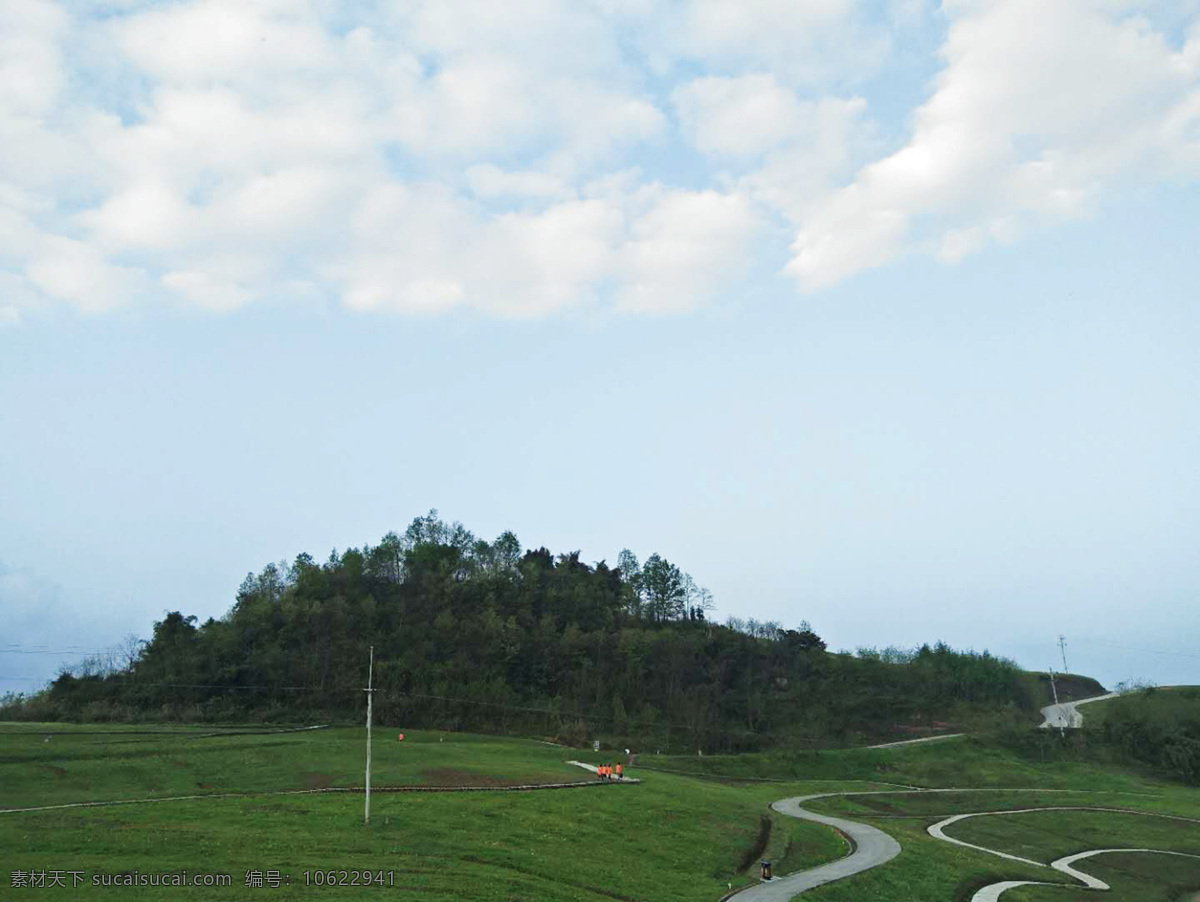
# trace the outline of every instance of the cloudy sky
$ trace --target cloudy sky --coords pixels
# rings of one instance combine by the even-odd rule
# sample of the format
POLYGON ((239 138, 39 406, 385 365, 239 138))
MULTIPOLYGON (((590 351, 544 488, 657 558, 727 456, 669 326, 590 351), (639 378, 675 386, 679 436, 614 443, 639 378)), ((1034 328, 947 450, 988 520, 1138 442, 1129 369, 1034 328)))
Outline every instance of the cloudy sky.
POLYGON ((35 686, 71 651, 102 648, 173 610, 220 616, 245 573, 269 561, 374 541, 432 507, 488 537, 512 527, 524 542, 613 561, 621 547, 665 554, 713 590, 721 613, 811 624, 837 648, 943 639, 1048 667, 1066 633, 1070 668, 1102 677, 1200 683, 1200 362, 1200 3, 1195 0, 738 0, 179 0, 6 0, 0 58, 0 691, 35 686))

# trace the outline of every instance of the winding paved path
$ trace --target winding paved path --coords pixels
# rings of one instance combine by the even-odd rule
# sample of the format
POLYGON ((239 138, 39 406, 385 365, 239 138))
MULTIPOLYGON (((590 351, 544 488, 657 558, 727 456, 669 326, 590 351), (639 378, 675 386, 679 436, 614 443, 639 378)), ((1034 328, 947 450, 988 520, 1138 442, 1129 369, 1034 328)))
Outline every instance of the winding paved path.
POLYGON ((885 749, 939 741, 962 737, 966 733, 954 733, 952 734, 942 734, 920 738, 886 743, 868 746, 865 748, 872 749, 885 749))
POLYGON ((961 814, 950 817, 930 826, 927 831, 931 837, 1014 861, 1038 867, 1048 867, 1077 880, 1084 887, 1079 887, 1074 883, 1022 880, 996 882, 980 889, 971 898, 971 902, 997 902, 1005 891, 1018 887, 1038 885, 1099 890, 1111 890, 1110 886, 1100 879, 1073 867, 1076 862, 1099 855, 1118 853, 1160 854, 1200 860, 1200 856, 1174 851, 1139 848, 1116 848, 1091 850, 1067 855, 1047 864, 967 842, 945 835, 944 828, 962 820, 976 817, 1021 814, 1044 811, 1114 811, 1125 814, 1136 814, 1200 824, 1200 820, 1151 812, 1132 812, 1128 810, 1090 807, 1061 807, 1057 808, 1038 808, 961 814))
POLYGON ((853 845, 853 851, 844 858, 818 867, 761 883, 737 894, 737 902, 786 902, 798 893, 879 866, 901 853, 901 847, 896 840, 874 827, 842 819, 816 814, 801 807, 801 803, 844 793, 825 793, 784 799, 771 804, 773 809, 783 814, 833 827, 849 837, 853 845))
MULTIPOLYGON (((877 828, 847 820, 816 814, 801 807, 804 802, 822 798, 852 794, 886 794, 890 791, 878 793, 827 793, 783 799, 772 804, 773 809, 786 815, 834 827, 850 839, 853 846, 851 853, 843 859, 756 885, 737 893, 738 902, 785 902, 803 891, 880 866, 900 854, 902 850, 897 841, 877 828)), ((958 737, 965 734, 950 734, 869 747, 875 749, 895 747, 958 737)), ((1043 726, 1052 725, 1049 712, 1064 708, 1069 709, 1071 717, 1081 719, 1074 710, 1082 701, 1041 709, 1046 721, 1043 726)), ((916 790, 923 792, 963 792, 977 790, 949 789, 945 790, 916 790)), ((1111 697, 1116 693, 1085 700, 1094 701, 1111 697)))
POLYGON ((1041 712, 1044 718, 1042 728, 1077 728, 1082 726, 1083 716, 1078 711, 1078 706, 1117 697, 1119 693, 1114 692, 1077 701, 1063 702, 1042 708, 1041 712))
MULTIPOLYGON (((815 813, 802 807, 803 803, 824 798, 869 795, 994 793, 1028 792, 1044 793, 1065 793, 1141 794, 1109 791, 1017 787, 1013 788, 953 788, 835 792, 788 798, 771 804, 772 809, 786 815, 836 828, 851 840, 853 848, 849 855, 837 861, 751 886, 736 893, 736 902, 786 902, 806 890, 880 866, 900 854, 902 848, 895 839, 875 827, 815 813)), ((1061 806, 992 812, 961 813, 944 819, 928 828, 929 834, 934 838, 1015 861, 1039 867, 1050 867, 1081 880, 1092 889, 1108 889, 1094 878, 1069 868, 1073 862, 1088 857, 1115 851, 1155 852, 1157 850, 1095 850, 1066 857, 1049 864, 974 845, 945 835, 941 829, 960 820, 972 817, 1048 810, 1109 811, 1165 818, 1199 824, 1197 819, 1148 812, 1080 806, 1061 806)), ((1000 893, 1013 886, 1026 885, 1028 881, 1008 881, 988 886, 973 896, 971 902, 993 902, 1000 893), (994 890, 995 896, 979 894, 994 890)), ((1183 853, 1163 852, 1169 854, 1200 858, 1183 853)))
MULTIPOLYGON (((1196 858, 1200 857, 1183 853, 1146 849, 1102 849, 1078 853, 1064 857, 1052 862, 1049 867, 1078 879, 1089 889, 1110 890, 1110 886, 1097 878, 1070 867, 1077 861, 1099 855, 1115 853, 1144 853, 1196 858)), ((1045 886, 1079 888, 1072 884, 1020 880, 1018 881, 1004 881, 987 886, 976 892, 971 898, 971 902, 997 902, 1002 894, 1010 889, 1023 886, 1045 886)))

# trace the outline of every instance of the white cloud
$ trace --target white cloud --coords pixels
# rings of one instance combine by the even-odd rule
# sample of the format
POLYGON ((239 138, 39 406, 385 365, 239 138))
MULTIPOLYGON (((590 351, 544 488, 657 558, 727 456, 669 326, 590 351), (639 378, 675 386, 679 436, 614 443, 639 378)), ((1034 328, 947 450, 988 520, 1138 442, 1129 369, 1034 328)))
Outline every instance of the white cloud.
POLYGON ((874 124, 866 117, 867 103, 861 98, 827 98, 802 105, 805 128, 798 130, 790 142, 783 144, 766 155, 760 168, 745 175, 739 180, 739 187, 756 200, 779 211, 793 223, 805 222, 817 203, 827 197, 835 185, 840 184, 879 144, 874 124))
POLYGON ((675 90, 673 97, 685 137, 700 151, 748 168, 737 180, 741 191, 795 221, 803 220, 815 200, 828 195, 837 180, 849 174, 849 164, 862 159, 874 143, 874 131, 865 116, 867 107, 862 97, 804 100, 767 73, 730 78, 710 76, 696 79, 675 90))
POLYGON ((896 152, 883 155, 867 98, 854 95, 888 60, 894 30, 919 28, 932 14, 925 0, 890 0, 871 16, 854 0, 517 0, 501 7, 486 0, 364 0, 348 5, 319 0, 11 1, 0 43, 0 306, 21 312, 58 302, 93 313, 136 301, 229 310, 293 293, 363 311, 436 313, 459 309, 516 318, 587 306, 653 313, 688 310, 731 285, 757 255, 754 239, 767 222, 786 223, 796 236, 788 271, 810 290, 917 249, 952 263, 995 241, 1013 241, 1027 222, 1091 215, 1118 179, 1200 173, 1200 30, 1172 46, 1141 13, 1149 7, 1106 0, 957 0, 943 4, 952 24, 942 54, 945 67, 896 152))
POLYGON ((210 272, 198 271, 171 271, 162 276, 162 282, 166 287, 179 294, 198 307, 216 312, 221 312, 237 309, 250 301, 253 296, 251 291, 235 283, 221 279, 210 272))
POLYGON ((862 169, 852 184, 825 201, 799 229, 788 270, 811 291, 923 245, 928 233, 939 256, 953 261, 983 246, 992 223, 1003 220, 1002 234, 1011 236, 1014 216, 1055 220, 1092 214, 1107 184, 1118 178, 1155 178, 1164 162, 1187 156, 1183 129, 1195 102, 1197 83, 1162 37, 1141 20, 1120 18, 1120 10, 1106 0, 1064 0, 1051 4, 1025 0, 962 2, 950 7, 955 18, 942 54, 947 64, 930 99, 916 112, 913 136, 902 149, 862 169))
POLYGON ((629 13, 642 15, 639 24, 646 52, 662 71, 669 71, 677 59, 694 60, 721 74, 768 70, 791 84, 862 81, 874 73, 890 52, 890 35, 882 22, 871 23, 858 3, 851 0, 684 0, 676 3, 653 3, 631 8, 629 13))
POLYGON ((63 10, 48 0, 7 0, 5 7, 5 27, 0 36, 0 115, 16 113, 38 115, 49 109, 57 99, 65 82, 62 60, 58 47, 58 40, 69 24, 69 18, 63 10))
POLYGON ((419 152, 468 156, 475 154, 514 151, 544 140, 549 126, 528 71, 513 60, 476 58, 450 65, 440 71, 412 97, 402 100, 397 106, 394 116, 396 132, 400 140, 419 152))
POLYGON ((628 243, 622 250, 624 284, 618 294, 618 310, 634 313, 668 313, 689 310, 728 284, 729 279, 745 268, 750 244, 760 228, 759 219, 745 196, 710 191, 674 191, 655 187, 647 192, 652 200, 646 212, 634 223, 628 243))
POLYGON ((985 245, 987 234, 985 230, 977 225, 962 228, 949 230, 943 235, 937 252, 940 259, 949 263, 955 263, 976 252, 985 245))
POLYGON ((354 310, 431 314, 462 308, 511 318, 543 315, 598 300, 597 284, 611 281, 616 287, 616 307, 629 312, 664 313, 692 309, 744 267, 748 245, 760 225, 747 198, 710 191, 680 191, 656 185, 641 187, 616 180, 592 188, 587 197, 554 202, 544 208, 487 217, 447 190, 429 185, 410 187, 395 185, 367 200, 354 217, 352 249, 328 271, 354 310))
POLYGON ((214 83, 249 84, 272 91, 277 85, 262 82, 263 77, 291 73, 310 76, 316 71, 335 71, 337 58, 328 34, 312 18, 313 4, 302 1, 286 4, 224 0, 205 0, 150 9, 115 23, 115 35, 129 62, 148 74, 178 84, 210 85, 214 83))
POLYGON ((78 219, 91 230, 100 245, 115 249, 131 247, 148 248, 170 247, 179 241, 189 215, 188 206, 175 188, 166 181, 136 181, 110 196, 100 207, 84 212, 78 219))
POLYGON ((143 275, 139 270, 109 263, 100 251, 82 241, 56 236, 45 238, 40 247, 31 257, 26 268, 26 275, 30 283, 50 296, 70 303, 83 313, 100 313, 122 306, 131 301, 141 286, 143 275))
POLYGON ((396 5, 393 13, 400 28, 409 35, 413 47, 424 54, 451 57, 472 56, 485 47, 512 57, 538 60, 540 69, 561 73, 588 70, 603 72, 622 64, 623 58, 611 25, 589 3, 563 2, 559 0, 515 0, 499 5, 489 0, 407 0, 396 5))
POLYGON ((753 74, 734 78, 710 76, 696 79, 676 90, 673 98, 681 119, 684 133, 695 146, 705 153, 752 156, 764 153, 793 138, 805 128, 807 111, 792 91, 784 89, 770 74, 753 74))
POLYGON ((565 181, 558 176, 547 172, 527 171, 506 171, 492 164, 480 164, 468 168, 464 174, 471 191, 481 199, 516 198, 561 199, 573 193, 565 181))

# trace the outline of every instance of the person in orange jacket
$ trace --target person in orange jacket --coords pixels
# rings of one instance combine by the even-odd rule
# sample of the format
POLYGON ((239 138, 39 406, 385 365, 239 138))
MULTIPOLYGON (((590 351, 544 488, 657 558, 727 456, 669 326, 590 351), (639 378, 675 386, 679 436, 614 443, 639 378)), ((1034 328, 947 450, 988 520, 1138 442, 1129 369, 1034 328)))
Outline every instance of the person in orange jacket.
POLYGON ((623 768, 622 764, 618 762, 615 766, 615 770, 616 778, 619 780, 623 779, 623 768))

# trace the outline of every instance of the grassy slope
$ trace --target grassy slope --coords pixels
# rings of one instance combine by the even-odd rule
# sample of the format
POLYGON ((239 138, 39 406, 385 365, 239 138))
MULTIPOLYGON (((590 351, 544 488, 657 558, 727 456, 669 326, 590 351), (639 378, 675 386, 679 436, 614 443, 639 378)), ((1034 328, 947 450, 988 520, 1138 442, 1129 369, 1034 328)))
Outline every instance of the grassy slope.
MULTIPOLYGON (((1148 848, 1200 854, 1200 825, 1188 825, 1143 815, 1099 812, 1045 812, 977 818, 955 824, 947 833, 965 841, 1045 862, 1073 853, 1098 848, 1148 848)), ((1111 883, 1114 898, 1133 902, 1176 899, 1180 893, 1200 887, 1200 860, 1158 855, 1128 854, 1098 857, 1080 862, 1076 867, 1111 883)), ((1043 888, 1029 898, 1045 898, 1050 889, 1043 888)), ((1062 877, 1046 877, 1051 881, 1062 881, 1062 877)))
MULTIPOLYGON (((831 884, 808 893, 805 897, 826 902, 899 902, 937 899, 952 900, 969 899, 972 892, 991 882, 1023 879, 1069 882, 1053 872, 931 839, 925 830, 930 824, 950 814, 975 810, 1072 805, 1091 805, 1148 808, 1189 813, 1200 813, 1200 793, 1163 791, 1155 798, 1101 794, 1032 793, 951 796, 939 794, 869 797, 813 803, 812 808, 844 815, 852 802, 863 808, 868 801, 889 814, 871 817, 855 812, 855 819, 874 825, 894 836, 904 847, 904 853, 892 864, 862 875, 851 882, 831 884)), ((970 819, 950 826, 947 834, 967 841, 1045 862, 1069 853, 1107 847, 1155 847, 1191 852, 1200 846, 1200 827, 1141 815, 1094 812, 1037 812, 1026 815, 1007 815, 970 819)), ((1120 881, 1124 893, 1110 897, 1130 901, 1175 899, 1185 890, 1200 891, 1200 861, 1167 861, 1166 856, 1153 856, 1161 869, 1139 862, 1146 879, 1120 881)), ((1103 877, 1100 866, 1084 868, 1103 877)), ((1061 898, 1061 889, 1058 896, 1033 896, 1029 899, 1061 898)))
MULTIPOLYGON (((362 795, 257 796, 0 815, 0 847, 4 869, 58 868, 88 871, 157 870, 221 871, 235 876, 234 889, 187 889, 189 899, 258 897, 241 885, 246 869, 277 870, 293 874, 292 894, 305 894, 298 875, 311 868, 382 868, 396 873, 396 883, 432 899, 590 899, 594 898, 713 899, 750 879, 736 870, 753 848, 767 803, 782 794, 813 791, 812 783, 745 788, 650 773, 642 785, 519 793, 374 794, 371 828, 361 826, 362 795)), ((141 735, 131 728, 103 736, 83 729, 43 742, 48 727, 0 735, 0 807, 273 789, 361 783, 363 730, 256 736, 141 735)), ((392 735, 377 736, 373 758, 374 784, 589 780, 587 772, 563 763, 573 753, 537 742, 418 732, 399 744, 392 735)), ((819 825, 786 823, 773 831, 767 853, 806 868, 846 853, 841 841, 819 825)), ((313 887, 306 893, 335 899, 365 892, 313 887)), ((135 898, 162 898, 163 889, 121 889, 135 898)), ((49 889, 37 892, 66 899, 73 890, 49 889)))
MULTIPOLYGON (((1197 861, 1168 856, 1139 854, 1114 854, 1090 859, 1080 865, 1085 871, 1109 884, 1112 893, 1099 897, 1130 902, 1182 902, 1199 897, 1190 894, 1197 886, 1197 861)), ((1066 898, 1078 896, 1078 892, 1046 887, 1024 887, 1009 892, 1003 897, 1006 902, 1060 902, 1066 898)))
MULTIPOLYGON (((874 825, 895 837, 905 849, 901 856, 887 866, 807 892, 804 896, 821 902, 923 902, 927 900, 962 900, 987 883, 1010 879, 1057 880, 1055 873, 931 839, 925 829, 932 823, 957 812, 1070 805, 1132 808, 1200 818, 1200 790, 1156 780, 1137 770, 1075 762, 1042 763, 1023 759, 982 739, 966 738, 884 751, 861 750, 813 753, 778 753, 750 756, 661 759, 655 762, 674 768, 766 778, 833 776, 892 781, 928 787, 1028 787, 1031 791, 1016 793, 905 793, 834 798, 809 803, 813 810, 845 816, 874 825), (1083 790, 1068 793, 1039 791, 1048 789, 1083 790)), ((1119 899, 1176 899, 1183 890, 1200 891, 1200 870, 1194 862, 1169 862, 1161 882, 1124 880, 1127 894, 1110 896, 1119 899)), ((1096 830, 1085 831, 1085 843, 1067 850, 1079 851, 1129 840, 1129 834, 1114 821, 1099 821, 1096 830)), ((1200 837, 1200 826, 1173 824, 1166 829, 1193 842, 1200 837)), ((1084 812, 1082 818, 1103 816, 1084 812)), ((1051 860, 1039 854, 1034 860, 1051 860)))
MULTIPOLYGON (((111 872, 123 869, 221 871, 234 875, 233 889, 188 889, 181 894, 192 899, 258 898, 264 891, 243 888, 244 871, 275 869, 293 875, 289 896, 358 897, 378 890, 303 888, 301 872, 318 868, 365 868, 395 871, 397 888, 431 899, 580 899, 716 900, 728 886, 750 881, 736 869, 754 848, 767 802, 794 794, 889 789, 879 781, 921 785, 1084 789, 1079 793, 896 794, 822 800, 811 806, 871 823, 898 838, 906 851, 883 868, 805 894, 816 900, 960 900, 985 883, 1003 879, 1045 879, 1049 872, 934 840, 925 833, 930 822, 960 811, 1070 804, 1134 807, 1200 817, 1200 791, 1152 780, 1137 772, 1077 763, 1040 764, 970 738, 890 750, 696 757, 645 756, 644 764, 695 773, 700 778, 636 769, 642 785, 528 793, 380 794, 372 798, 372 826, 361 826, 362 795, 265 796, 0 815, 0 869, 59 868, 111 872)), ((88 728, 42 742, 46 727, 0 735, 0 806, 257 789, 359 784, 364 731, 352 729, 260 736, 141 735, 131 729, 100 736, 88 728)), ((587 779, 585 772, 562 763, 566 758, 602 759, 530 741, 431 733, 410 734, 403 744, 380 732, 373 751, 375 784, 587 779)), ((844 855, 841 837, 819 826, 776 817, 765 854, 779 863, 779 874, 844 855)), ((1087 844, 1066 848, 1073 852, 1129 837, 1123 821, 1085 812, 1069 831, 1087 844)), ((1163 866, 1162 892, 1200 891, 1200 875, 1175 862, 1163 866)), ((1021 826, 1005 817, 963 821, 955 835, 1021 826)), ((1131 881, 1130 899, 1165 899, 1151 880, 1131 881)), ((1200 827, 1177 827, 1176 843, 1200 842, 1200 827)), ((131 898, 164 898, 163 889, 120 889, 131 898)), ((1061 849, 1047 841, 1034 858, 1046 861, 1061 849)), ((49 897, 75 898, 70 889, 37 891, 49 897)), ((1020 843, 1018 830, 992 840, 1020 843)))
MULTIPOLYGON (((76 731, 44 741, 47 729, 0 734, 0 759, 8 788, 3 795, 4 807, 201 793, 362 785, 366 731, 347 728, 301 733, 213 736, 207 731, 182 731, 172 734, 139 734, 135 728, 105 732, 76 731)), ((508 782, 558 782, 582 779, 585 772, 565 764, 562 749, 529 741, 431 733, 408 734, 401 744, 393 733, 377 732, 373 746, 373 781, 375 785, 470 783, 498 779, 508 782)))
POLYGON ((930 787, 1031 787, 1143 791, 1154 783, 1134 770, 1076 762, 1042 762, 1018 757, 984 738, 966 737, 884 750, 857 749, 814 752, 784 751, 738 756, 653 756, 644 758, 644 764, 681 773, 739 778, 802 780, 829 779, 855 779, 930 787))
MULTIPOLYGON (((1192 825, 1144 814, 1108 812, 1049 811, 987 816, 964 820, 951 826, 946 834, 964 841, 1027 858, 1048 862, 1076 852, 1101 848, 1149 848, 1200 854, 1200 823, 1192 825)), ((1192 866, 1200 871, 1200 860, 1192 866)))

